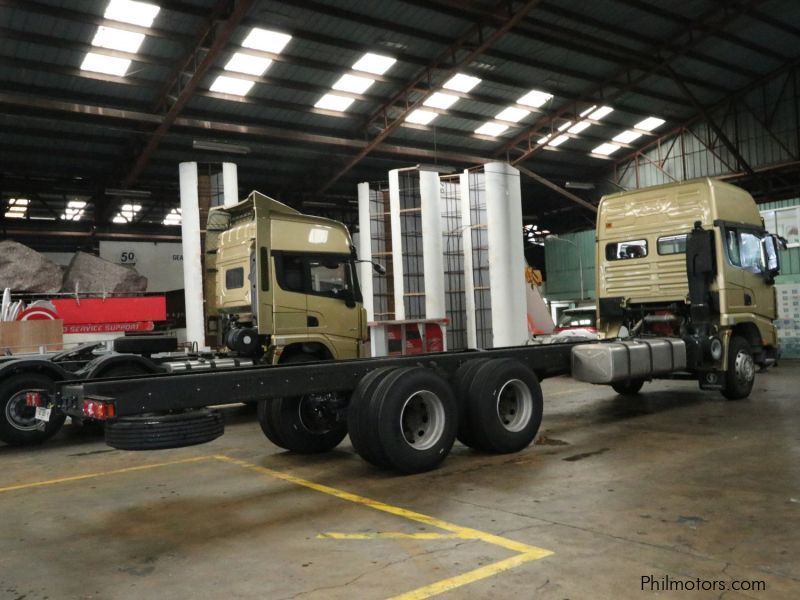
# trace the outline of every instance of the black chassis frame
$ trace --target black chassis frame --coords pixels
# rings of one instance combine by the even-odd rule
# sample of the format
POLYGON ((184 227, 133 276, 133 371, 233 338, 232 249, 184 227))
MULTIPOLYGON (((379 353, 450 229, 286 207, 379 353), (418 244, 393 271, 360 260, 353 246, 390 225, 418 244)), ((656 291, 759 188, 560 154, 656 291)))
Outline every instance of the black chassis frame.
POLYGON ((535 372, 539 379, 570 373, 572 348, 577 342, 468 351, 334 361, 324 361, 291 365, 263 365, 189 373, 170 373, 78 381, 58 382, 55 401, 57 408, 71 416, 81 417, 84 399, 95 399, 113 403, 116 417, 121 417, 198 408, 229 403, 252 402, 265 399, 334 392, 346 393, 352 391, 363 376, 377 368, 422 366, 433 369, 449 380, 460 366, 470 360, 507 358, 519 361, 535 372))

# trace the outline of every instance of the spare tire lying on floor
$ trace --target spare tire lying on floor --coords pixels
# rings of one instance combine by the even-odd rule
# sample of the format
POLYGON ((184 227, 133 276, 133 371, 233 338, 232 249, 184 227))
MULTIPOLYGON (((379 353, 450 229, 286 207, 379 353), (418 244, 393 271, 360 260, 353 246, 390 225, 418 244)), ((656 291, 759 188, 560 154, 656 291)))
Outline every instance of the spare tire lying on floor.
POLYGON ((201 409, 177 413, 146 416, 125 417, 107 421, 105 428, 105 440, 109 446, 124 450, 148 450, 184 447, 212 441, 224 433, 223 417, 219 412, 206 409, 201 409))

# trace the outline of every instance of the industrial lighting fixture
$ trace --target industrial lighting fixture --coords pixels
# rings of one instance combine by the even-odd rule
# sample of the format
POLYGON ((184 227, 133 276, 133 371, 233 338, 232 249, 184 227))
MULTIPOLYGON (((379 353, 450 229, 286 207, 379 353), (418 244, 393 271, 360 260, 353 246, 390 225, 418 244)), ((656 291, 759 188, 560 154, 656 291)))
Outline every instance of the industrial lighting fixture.
POLYGON ((646 131, 652 131, 665 123, 665 120, 655 117, 651 116, 641 121, 634 126, 634 128, 646 131))
POLYGON ((271 64, 273 60, 266 58, 258 57, 238 52, 233 55, 224 68, 225 70, 257 76, 262 76, 267 69, 271 64))
POLYGON ((613 138, 613 141, 625 144, 628 144, 636 140, 643 135, 633 130, 626 130, 613 138))
POLYGON ((620 146, 610 143, 603 143, 598 146, 592 150, 592 153, 595 154, 607 156, 619 150, 620 146))
POLYGON ((219 142, 208 140, 193 140, 192 147, 197 150, 202 150, 227 153, 232 154, 239 154, 244 155, 249 154, 251 150, 248 146, 232 144, 223 142, 219 142))
POLYGON ((499 120, 516 123, 530 115, 530 111, 513 107, 508 107, 503 110, 494 117, 499 120))
POLYGON ((558 127, 558 131, 564 131, 571 127, 574 123, 574 121, 568 121, 564 123, 563 123, 558 127))
POLYGON ((580 121, 568 129, 568 133, 577 134, 583 131, 591 126, 591 122, 587 121, 580 121))
POLYGON ((552 147, 556 147, 560 145, 569 139, 569 135, 561 135, 551 140, 547 145, 552 147))
POLYGON ((242 43, 243 47, 249 48, 266 52, 271 52, 276 54, 280 53, 292 38, 290 35, 260 28, 253 28, 242 43))
POLYGON ((544 144, 550 140, 552 136, 552 134, 548 134, 544 136, 537 141, 537 144, 544 144))
POLYGON ((438 113, 421 109, 417 109, 412 112, 405 118, 406 122, 424 125, 426 125, 433 121, 438 115, 438 113))
POLYGON ((132 0, 111 0, 108 5, 104 14, 105 19, 123 22, 147 28, 151 27, 154 20, 160 10, 159 6, 149 3, 132 0))
POLYGON ((65 211, 60 218, 63 220, 76 221, 80 221, 85 211, 86 202, 84 201, 73 200, 68 202, 65 211))
POLYGON ((538 108, 544 105, 548 101, 553 98, 553 95, 548 93, 537 90, 532 90, 517 100, 517 103, 523 105, 538 108))
POLYGON ((125 75, 131 63, 131 60, 88 52, 81 65, 81 70, 97 72, 121 77, 125 75))
POLYGON ((117 188, 106 188, 104 191, 105 195, 115 197, 138 198, 149 198, 152 194, 152 192, 148 190, 121 189, 117 188))
POLYGON ((181 208, 173 208, 165 217, 161 224, 171 226, 176 226, 181 225, 182 221, 181 208))
POLYGON ((590 114, 589 114, 588 118, 594 120, 601 120, 609 114, 615 110, 609 106, 602 106, 590 114))
POLYGON ((122 51, 130 53, 137 53, 145 37, 143 33, 132 32, 111 27, 99 26, 92 43, 93 46, 122 51))
POLYGON ((24 198, 10 198, 8 201, 8 207, 5 213, 5 218, 12 218, 21 219, 26 217, 28 206, 31 200, 24 198))
POLYGON ((424 107, 425 106, 446 110, 459 100, 459 97, 454 95, 441 92, 436 92, 423 102, 424 107))
POLYGON ((219 75, 210 87, 210 91, 215 92, 233 95, 244 96, 248 93, 255 83, 252 81, 236 78, 223 75, 219 75))
POLYGON ((347 74, 344 74, 337 82, 332 85, 333 89, 357 94, 363 94, 374 82, 374 80, 370 78, 347 74))
POLYGON ((340 112, 343 112, 353 103, 354 99, 349 97, 341 96, 336 94, 328 93, 318 100, 315 106, 316 108, 340 112))
POLYGON ((472 89, 479 83, 481 82, 481 79, 476 77, 470 76, 463 73, 458 73, 449 79, 447 82, 443 84, 443 88, 452 90, 464 93, 468 93, 472 89))
POLYGON ((564 184, 566 188, 571 189, 590 190, 595 189, 595 184, 590 182, 584 182, 568 181, 564 184))
POLYGON ((137 213, 141 211, 142 206, 138 204, 124 204, 117 215, 112 220, 113 223, 122 224, 131 222, 137 213))
POLYGON ((475 130, 476 135, 477 134, 495 137, 500 135, 508 129, 508 126, 506 125, 490 121, 483 124, 482 126, 475 130))
POLYGON ((366 53, 354 64, 352 68, 358 71, 362 71, 378 75, 383 75, 396 61, 396 59, 388 56, 372 53, 366 53))

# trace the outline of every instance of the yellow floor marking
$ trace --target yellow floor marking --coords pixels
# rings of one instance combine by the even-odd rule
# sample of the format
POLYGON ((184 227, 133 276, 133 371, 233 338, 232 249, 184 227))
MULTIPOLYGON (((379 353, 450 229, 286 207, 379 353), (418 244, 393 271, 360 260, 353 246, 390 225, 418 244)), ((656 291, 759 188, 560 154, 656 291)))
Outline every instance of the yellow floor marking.
MULTIPOLYGON (((526 563, 540 559, 553 554, 551 551, 471 528, 461 526, 426 515, 391 505, 355 494, 306 480, 293 475, 223 455, 216 455, 217 459, 226 462, 354 503, 451 532, 455 539, 478 540, 517 552, 514 556, 483 566, 468 572, 438 581, 395 597, 389 600, 422 600, 495 575, 526 563)), ((333 537, 339 539, 379 539, 393 534, 389 532, 368 534, 339 534, 331 532, 316 537, 333 537)), ((425 534, 395 534, 396 539, 410 538, 416 535, 425 536, 425 534)), ((426 537, 416 539, 442 539, 426 537)))
POLYGON ((160 463, 156 463, 112 470, 65 477, 42 481, 13 485, 0 488, 0 493, 31 488, 40 487, 101 477, 111 475, 127 473, 180 464, 190 463, 214 459, 214 456, 208 455, 197 457, 177 460, 160 463))
POLYGON ((400 532, 371 532, 355 533, 325 532, 315 536, 319 539, 356 540, 395 539, 429 540, 450 539, 475 539, 473 538, 466 538, 462 535, 451 533, 452 534, 431 532, 406 533, 400 532))
POLYGON ((516 567, 528 562, 534 561, 543 557, 538 552, 518 554, 506 559, 480 567, 469 572, 439 581, 393 597, 388 600, 422 600, 489 577, 516 567))
POLYGON ((306 480, 298 477, 241 460, 218 454, 215 458, 258 472, 345 500, 381 511, 452 532, 470 539, 476 539, 517 552, 527 554, 535 554, 540 558, 550 555, 551 551, 478 530, 457 525, 413 511, 390 505, 355 494, 306 480))

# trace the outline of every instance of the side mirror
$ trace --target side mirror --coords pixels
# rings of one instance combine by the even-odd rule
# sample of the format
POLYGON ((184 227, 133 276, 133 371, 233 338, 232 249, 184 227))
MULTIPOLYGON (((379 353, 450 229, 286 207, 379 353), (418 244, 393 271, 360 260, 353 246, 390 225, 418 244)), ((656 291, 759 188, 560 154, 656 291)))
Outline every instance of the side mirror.
POLYGON ((386 273, 386 268, 382 265, 376 262, 372 262, 373 270, 380 275, 385 275, 386 273))
POLYGON ((780 273, 780 257, 779 250, 783 245, 779 239, 774 235, 769 235, 761 240, 761 247, 764 272, 767 278, 771 280, 780 273))
POLYGON ((354 308, 357 304, 352 290, 348 289, 342 291, 342 299, 344 300, 345 304, 348 308, 354 308))

